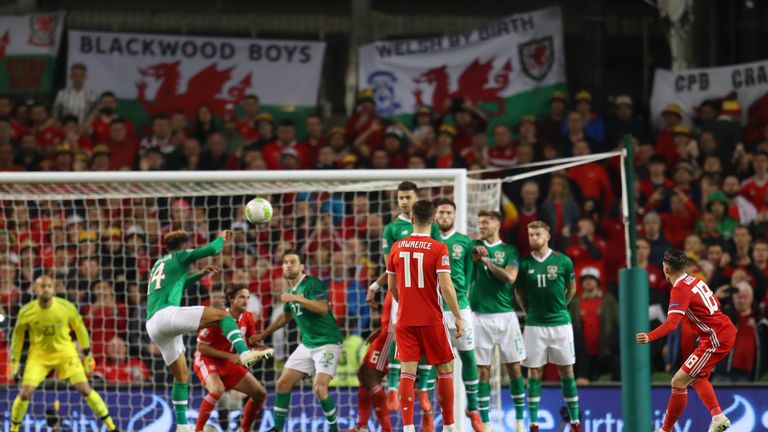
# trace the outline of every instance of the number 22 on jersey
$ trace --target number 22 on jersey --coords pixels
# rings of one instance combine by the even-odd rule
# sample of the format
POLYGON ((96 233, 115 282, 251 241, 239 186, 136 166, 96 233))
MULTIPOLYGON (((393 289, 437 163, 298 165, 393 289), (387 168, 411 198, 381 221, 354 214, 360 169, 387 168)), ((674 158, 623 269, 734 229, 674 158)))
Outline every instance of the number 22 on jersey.
POLYGON ((704 281, 700 281, 690 290, 694 293, 699 295, 702 301, 708 310, 710 315, 714 315, 718 310, 718 306, 717 301, 713 293, 704 281))
POLYGON ((165 262, 160 262, 150 276, 148 286, 148 290, 147 294, 151 293, 152 285, 155 284, 154 289, 158 290, 162 288, 162 282, 165 278, 164 270, 165 262))

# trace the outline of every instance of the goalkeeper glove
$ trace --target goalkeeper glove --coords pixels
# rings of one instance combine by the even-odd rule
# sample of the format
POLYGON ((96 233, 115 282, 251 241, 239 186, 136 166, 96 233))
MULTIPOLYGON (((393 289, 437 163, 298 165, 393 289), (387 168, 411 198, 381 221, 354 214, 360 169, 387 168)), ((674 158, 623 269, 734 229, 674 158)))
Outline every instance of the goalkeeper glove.
POLYGON ((90 377, 95 367, 95 361, 92 354, 88 353, 90 354, 85 355, 84 359, 83 360, 83 364, 86 375, 86 376, 90 377))

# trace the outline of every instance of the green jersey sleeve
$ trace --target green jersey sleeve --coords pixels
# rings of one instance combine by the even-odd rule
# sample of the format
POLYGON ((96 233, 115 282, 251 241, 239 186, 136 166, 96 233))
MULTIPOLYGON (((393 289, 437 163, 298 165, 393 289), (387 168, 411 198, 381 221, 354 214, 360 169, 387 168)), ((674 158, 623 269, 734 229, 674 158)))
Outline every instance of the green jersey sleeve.
POLYGON ((575 272, 572 260, 568 257, 564 255, 561 256, 564 258, 564 263, 565 269, 564 274, 566 285, 566 289, 570 283, 575 280, 575 272))
POLYGON ((200 259, 218 254, 223 250, 224 240, 222 237, 217 237, 216 239, 205 246, 196 249, 179 251, 176 256, 180 263, 184 266, 186 266, 200 259))
POLYGON ((307 292, 306 297, 311 300, 329 300, 329 294, 328 290, 322 283, 319 279, 313 279, 315 278, 309 280, 307 292))
POLYGON ((393 231, 391 228, 391 224, 389 224, 384 227, 382 234, 382 252, 388 256, 394 243, 397 239, 394 236, 393 231))

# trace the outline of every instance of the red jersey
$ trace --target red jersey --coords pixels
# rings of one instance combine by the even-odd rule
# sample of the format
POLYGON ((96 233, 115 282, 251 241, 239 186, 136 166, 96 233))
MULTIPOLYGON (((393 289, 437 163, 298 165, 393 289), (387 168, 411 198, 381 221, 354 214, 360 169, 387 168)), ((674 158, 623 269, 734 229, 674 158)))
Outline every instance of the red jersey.
POLYGON ((758 212, 765 210, 768 206, 766 202, 766 197, 768 194, 768 180, 759 181, 754 177, 750 177, 741 184, 740 194, 746 198, 757 208, 758 212))
POLYGON ((399 302, 397 320, 398 326, 434 326, 443 324, 443 314, 438 287, 438 273, 443 272, 450 273, 450 261, 446 245, 433 239, 427 234, 414 233, 404 239, 395 243, 391 250, 386 273, 397 275, 399 302))
MULTIPOLYGON (((219 327, 212 327, 199 330, 197 339, 198 343, 207 344, 213 348, 221 351, 230 352, 234 352, 231 342, 227 339, 219 327)), ((238 318, 237 323, 245 341, 251 336, 256 335, 256 326, 252 315, 250 312, 246 311, 238 318)))
POLYGON ((720 303, 717 298, 704 281, 697 277, 684 274, 674 282, 671 293, 668 314, 683 314, 692 325, 700 341, 707 341, 715 346, 719 346, 718 335, 723 333, 735 331, 733 324, 727 316, 722 313, 720 303))

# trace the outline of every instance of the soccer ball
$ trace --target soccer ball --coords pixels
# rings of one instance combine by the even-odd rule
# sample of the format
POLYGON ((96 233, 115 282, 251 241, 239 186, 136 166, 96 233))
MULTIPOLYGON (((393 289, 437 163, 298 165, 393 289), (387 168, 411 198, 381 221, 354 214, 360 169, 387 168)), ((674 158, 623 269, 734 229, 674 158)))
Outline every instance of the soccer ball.
POLYGON ((271 219, 273 212, 270 202, 262 198, 255 198, 248 202, 245 207, 245 217, 251 224, 263 224, 268 223, 271 219))

